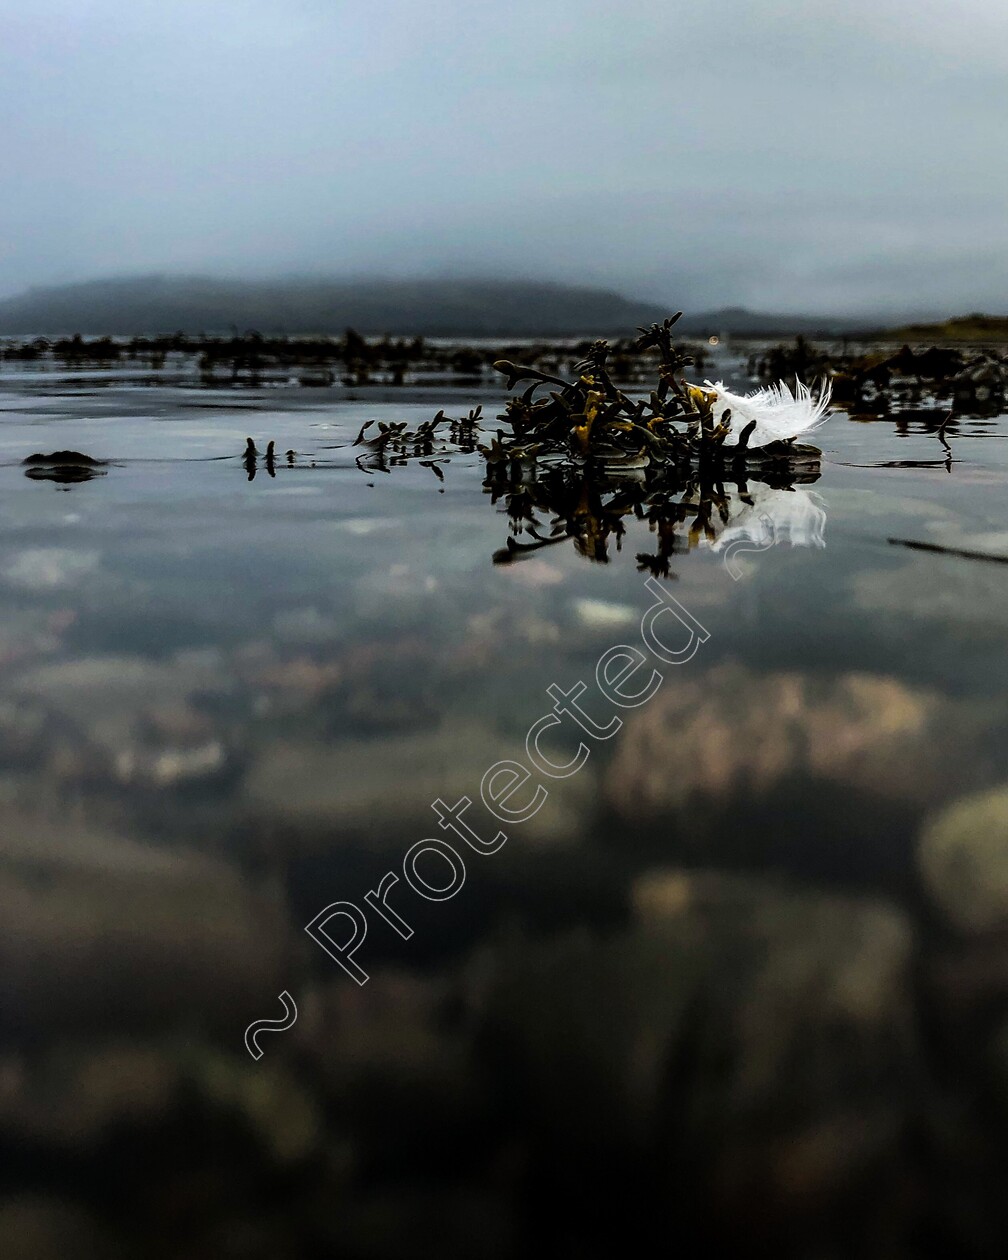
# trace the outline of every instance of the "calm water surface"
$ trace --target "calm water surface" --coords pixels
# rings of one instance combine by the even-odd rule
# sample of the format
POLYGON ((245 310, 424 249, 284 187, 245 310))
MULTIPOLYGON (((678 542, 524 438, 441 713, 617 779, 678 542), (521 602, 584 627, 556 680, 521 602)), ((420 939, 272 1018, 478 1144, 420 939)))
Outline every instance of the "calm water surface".
MULTIPOLYGON (((439 834, 430 803, 473 797, 472 825, 493 834, 478 788, 489 765, 524 755, 525 731, 551 706, 546 687, 586 681, 600 717, 611 713, 594 690, 595 661, 609 645, 638 642, 656 533, 631 514, 602 564, 563 539, 505 565, 493 562, 512 532, 477 452, 438 465, 361 471, 352 441, 367 419, 419 421, 483 402, 490 430, 503 397, 449 391, 199 390, 0 377, 0 807, 4 811, 3 914, 15 927, 5 960, 3 1118, 21 1166, 5 1183, 23 1229, 91 1231, 101 1246, 161 1230, 166 1254, 195 1254, 238 1224, 265 1254, 281 1236, 295 1253, 397 1254, 412 1235, 490 1255, 519 1249, 544 1201, 534 1186, 612 1123, 604 1098, 584 1137, 581 1074, 593 1101, 631 1064, 606 1160, 626 1174, 647 1144, 625 1117, 657 1089, 641 1065, 663 1024, 649 1005, 690 944, 743 933, 725 955, 803 973, 811 1010, 832 984, 854 986, 860 1014, 821 1033, 853 1040, 837 1053, 853 1137, 788 1056, 811 1057, 798 1033, 760 1088, 750 1078, 771 1029, 806 1020, 759 986, 736 995, 756 1038, 738 1053, 751 1075, 679 1092, 701 1111, 669 1126, 712 1169, 735 1142, 747 1166, 777 1167, 758 1141, 798 1142, 825 1125, 828 1200, 852 1143, 862 1170, 895 1158, 918 1197, 891 1194, 896 1224, 867 1209, 862 1237, 919 1230, 933 1209, 943 1237, 972 1239, 979 1256, 999 1216, 976 1186, 1005 1141, 1001 1121, 967 1119, 948 1070, 966 1036, 999 1045, 1005 856, 921 841, 949 805, 1008 783, 1008 713, 1004 704, 1008 566, 901 546, 891 538, 1008 557, 1006 417, 958 419, 938 441, 938 412, 859 421, 837 412, 820 432, 821 477, 789 491, 750 484, 752 505, 733 495, 727 532, 672 556, 666 586, 711 636, 589 759, 494 856, 467 855, 467 885, 448 903, 421 902, 401 881, 391 900, 416 930, 407 942, 374 917, 357 958, 373 979, 359 990, 301 930, 329 902, 362 899, 416 841, 439 834), (865 1048, 907 1033, 906 1062, 954 1098, 955 1156, 938 1140, 905 1154, 918 1104, 899 1100, 904 1058, 865 1048), (700 905, 652 972, 586 982, 655 915, 673 916, 700 905), (78 485, 26 477, 25 456, 70 448, 109 462, 78 485), (251 1065, 241 1041, 250 1020, 279 1017, 283 989, 300 1004, 296 1029, 262 1037, 263 1065, 251 1065), (250 478, 241 458, 247 436, 297 454, 250 478), (967 1206, 920 1208, 950 1166, 961 1172, 967 1206), (507 1089, 483 1045, 489 1027, 506 1047, 507 1089), (833 931, 839 951, 862 939, 856 965, 822 946, 833 931), (570 996, 583 981, 596 1007, 593 1022, 570 996), (903 1004, 914 1009, 896 1036, 886 1021, 903 1004), (696 1142, 725 1120, 714 1153, 696 1142), (621 1049, 624 1021, 646 1030, 621 1049), (746 1113, 741 1137, 723 1117, 746 1113), (564 972, 564 950, 587 951, 564 972), (128 1209, 111 1186, 131 1185, 128 1209), (920 957, 935 973, 919 987, 920 957)), ((746 1212, 749 1198, 727 1174, 702 1181, 699 1213, 746 1212)), ((594 1223, 568 1233, 586 1247, 613 1224, 582 1206, 594 1223)), ((706 373, 743 380, 730 353, 706 373)))

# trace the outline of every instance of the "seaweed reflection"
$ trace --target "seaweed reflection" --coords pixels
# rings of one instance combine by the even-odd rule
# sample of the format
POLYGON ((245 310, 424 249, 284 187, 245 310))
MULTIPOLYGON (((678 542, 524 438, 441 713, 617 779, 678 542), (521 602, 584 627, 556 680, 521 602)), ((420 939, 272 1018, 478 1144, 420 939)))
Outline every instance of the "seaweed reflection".
POLYGON ((716 551, 736 540, 749 540, 760 547, 787 540, 793 545, 822 547, 825 515, 820 499, 799 487, 819 479, 818 463, 808 459, 800 465, 769 466, 758 475, 727 482, 704 476, 702 471, 682 476, 668 470, 651 477, 645 469, 613 477, 600 468, 561 466, 504 471, 494 467, 483 484, 494 504, 502 503, 510 522, 511 537, 493 556, 494 565, 513 564, 546 547, 571 542, 579 554, 596 563, 609 563, 612 552, 621 553, 628 530, 635 522, 646 527, 654 538, 654 550, 634 553, 638 570, 660 577, 672 577, 672 559, 704 546, 716 551))

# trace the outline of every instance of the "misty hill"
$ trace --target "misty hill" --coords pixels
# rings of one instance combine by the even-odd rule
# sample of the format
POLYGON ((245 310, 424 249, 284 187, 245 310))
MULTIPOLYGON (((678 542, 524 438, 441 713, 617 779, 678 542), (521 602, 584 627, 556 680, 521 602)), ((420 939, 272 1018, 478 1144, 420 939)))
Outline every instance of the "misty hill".
MULTIPOLYGON (((0 335, 122 334, 133 335, 183 331, 216 334, 255 329, 266 334, 341 333, 349 326, 366 335, 489 336, 615 336, 664 318, 676 308, 628 299, 606 290, 527 281, 423 280, 418 281, 307 279, 242 281, 216 278, 146 276, 34 289, 0 302, 0 335)), ((679 326, 685 335, 793 336, 850 332, 869 326, 866 320, 758 314, 739 307, 684 317, 679 326)))
POLYGON ((628 300, 610 291, 521 281, 386 281, 306 280, 242 281, 205 278, 142 277, 34 289, 0 303, 0 333, 55 335, 80 331, 87 334, 151 334, 177 330, 224 333, 254 329, 264 333, 341 333, 349 326, 364 334, 433 335, 605 335, 631 332, 636 326, 664 318, 669 313, 664 307, 628 300))

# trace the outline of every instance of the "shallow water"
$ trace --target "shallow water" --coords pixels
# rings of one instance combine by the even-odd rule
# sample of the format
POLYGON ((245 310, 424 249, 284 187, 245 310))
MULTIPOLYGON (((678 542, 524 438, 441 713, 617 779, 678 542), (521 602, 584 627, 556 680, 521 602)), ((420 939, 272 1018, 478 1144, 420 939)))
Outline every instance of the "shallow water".
MULTIPOLYGON (((656 533, 631 513, 600 564, 564 538, 502 565, 510 520, 485 486, 482 457, 452 452, 440 466, 361 470, 353 440, 364 422, 462 414, 479 401, 492 419, 503 396, 461 391, 203 390, 50 380, 0 374, 0 798, 5 816, 5 898, 16 924, 4 1018, 6 1079, 35 1081, 4 1096, 10 1143, 29 1159, 11 1185, 83 1214, 101 1238, 161 1224, 184 1251, 237 1212, 257 1238, 342 1239, 349 1254, 396 1254, 420 1217, 439 1246, 462 1234, 505 1255, 543 1205, 528 1188, 573 1131, 560 1103, 517 1129, 526 1161, 508 1173, 496 1091, 485 1097, 484 1025, 509 1029, 513 1097, 565 1089, 522 1040, 540 1021, 576 1076, 595 1052, 579 1020, 549 1024, 556 994, 495 1007, 496 979, 570 938, 603 953, 651 912, 708 896, 687 874, 704 871, 792 930, 794 958, 815 950, 821 929, 772 899, 782 887, 802 905, 882 906, 910 943, 881 978, 868 968, 852 982, 870 1025, 898 998, 932 1033, 906 1060, 940 1078, 967 1038, 988 1066, 1001 1029, 1004 853, 961 857, 980 890, 946 884, 940 859, 921 857, 922 832, 950 803, 1008 782, 1005 694, 1008 570, 1003 563, 905 548, 893 539, 1007 557, 1008 417, 960 419, 938 440, 939 412, 857 422, 838 412, 818 434, 822 475, 796 488, 730 487, 732 519, 720 540, 673 553, 664 586, 710 636, 603 742, 576 774, 549 782, 549 802, 491 856, 466 853, 466 886, 449 901, 421 901, 402 882, 403 853, 438 829, 431 802, 473 798, 470 822, 486 837, 499 826, 478 801, 483 774, 497 761, 523 757, 527 729, 552 706, 546 687, 589 684, 584 703, 601 721, 616 713, 594 689, 595 663, 609 646, 641 643, 640 617, 655 600, 638 557, 657 553, 656 533), (133 1175, 145 1187, 126 1227, 86 1157, 115 1177, 136 1160, 130 1130, 206 1135, 189 1113, 180 1121, 161 1094, 185 1071, 199 1075, 207 1117, 248 1105, 239 1129, 259 1133, 233 1187, 181 1209, 183 1172, 168 1153, 133 1175), (360 990, 301 929, 330 902, 362 900, 389 869, 400 873, 392 903, 416 930, 407 941, 374 915, 356 959, 372 978, 360 990), (31 1072, 40 1052, 80 1066, 93 1123, 66 1118, 31 1072), (108 462, 78 484, 26 477, 24 458, 61 448, 108 462), (242 1045, 246 1023, 279 1018, 282 989, 299 1003, 295 1030, 262 1036, 263 1067, 253 1069, 242 1045), (247 1103, 249 1072, 281 1072, 294 1101, 247 1103), (249 473, 241 458, 247 436, 297 454, 249 473), (306 1207, 277 1172, 301 1161, 321 1199, 306 1207), (256 1215, 258 1177, 279 1206, 265 1223, 256 1215), (475 1171, 459 1166, 458 1144, 467 1133, 480 1152, 475 1171), (294 1110, 300 1123, 279 1155, 269 1143, 294 1110), (179 1055, 222 1056, 215 1069, 179 1067, 179 1055), (124 1102, 94 1064, 113 1078, 140 1074, 124 1102), (921 956, 935 972, 921 988, 913 970, 921 956), (342 1234, 318 1203, 339 1201, 342 1234), (993 917, 970 917, 988 893, 993 917), (427 1215, 456 1221, 438 1234, 427 1215)), ((957 1129, 970 1153, 955 1168, 1004 1149, 1004 1125, 988 1116, 957 1129)), ((808 1106, 803 1083, 781 1066, 761 1101, 779 1115, 808 1106)), ((898 1131, 910 1121, 871 1061, 872 1103, 898 1131)), ((626 1019, 626 983, 597 991, 599 1029, 626 1019)), ((978 1191, 966 1236, 987 1238, 999 1211, 978 1191)), ((782 1015, 750 994, 739 1000, 764 1036, 782 1015)), ((635 1138, 616 1136, 607 1157, 622 1168, 636 1158, 635 1138)), ((705 374, 745 383, 727 349, 705 374)), ((839 1054, 858 1104, 860 1051, 839 1054)), ((931 1155, 905 1177, 925 1188, 942 1158, 931 1155)), ((543 742, 569 758, 578 741, 570 727, 543 742)), ((777 946, 748 931, 751 948, 773 960, 777 946)), ((934 1212, 953 1237, 960 1207, 934 1212)), ((868 929, 867 957, 887 955, 868 929)), ((881 1138, 867 1161, 893 1154, 881 1138)), ((448 876, 429 858, 432 884, 448 876)))

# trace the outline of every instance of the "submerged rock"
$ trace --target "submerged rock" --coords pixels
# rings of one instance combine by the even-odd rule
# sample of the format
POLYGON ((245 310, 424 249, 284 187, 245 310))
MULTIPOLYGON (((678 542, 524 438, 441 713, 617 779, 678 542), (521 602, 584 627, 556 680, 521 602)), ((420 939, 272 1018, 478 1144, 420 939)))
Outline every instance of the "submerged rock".
POLYGON ((216 782, 237 767, 237 750, 226 726, 203 713, 200 707, 232 692, 237 684, 216 654, 178 653, 164 661, 136 656, 101 655, 53 662, 23 673, 17 683, 19 703, 45 709, 50 727, 75 748, 74 756, 61 758, 62 778, 163 788, 216 782))
POLYGON ((761 880, 662 870, 639 880, 633 889, 634 924, 608 941, 575 936, 557 944, 530 948, 504 964, 486 999, 483 1043, 500 1089, 501 1105, 545 1190, 567 1204, 566 1218, 579 1242, 620 1229, 633 1205, 650 1200, 675 1216, 680 1236, 722 1237, 733 1246, 773 1242, 789 1254, 825 1254, 841 1223, 847 1237, 872 1238, 879 1204, 899 1219, 904 1188, 914 1174, 904 1133, 922 1096, 910 990, 913 932, 903 915, 887 903, 810 894, 761 880))
POLYGON ((178 1086, 178 1070, 157 1045, 124 1041, 107 1044, 59 1043, 26 1053, 9 1051, 0 1058, 0 1125, 7 1136, 15 1138, 20 1146, 42 1147, 52 1150, 71 1150, 99 1144, 105 1137, 126 1126, 144 1126, 164 1122, 178 1086))
POLYGON ((71 1255, 76 1260, 111 1260, 126 1254, 104 1234, 95 1220, 70 1199, 41 1193, 31 1194, 25 1193, 0 1200, 0 1253, 8 1260, 63 1260, 71 1255))
POLYGON ((918 866, 923 883, 931 899, 955 928, 968 933, 1008 930, 1008 786, 976 794, 955 802, 929 822, 922 833, 918 853, 918 866))
POLYGON ((4 809, 0 824, 0 968, 6 980, 0 1002, 0 1023, 6 1036, 113 1026, 120 1030, 197 1025, 234 1029, 266 993, 277 992, 288 936, 285 908, 274 898, 258 892, 232 866, 184 848, 162 849, 63 820, 58 824, 41 816, 4 809))
POLYGON ((798 776, 854 789, 894 801, 927 803, 947 791, 948 777, 956 770, 968 771, 971 748, 961 748, 948 732, 964 729, 970 716, 934 692, 911 687, 891 677, 852 672, 835 677, 795 672, 760 674, 728 662, 703 675, 665 687, 646 707, 629 718, 605 782, 608 800, 623 818, 640 820, 680 806, 699 797, 718 798, 743 791, 759 796, 798 776))
POLYGON ((302 1254, 289 1238, 299 1232, 298 1182, 331 1203, 341 1188, 341 1167, 325 1168, 326 1129, 318 1097, 275 1058, 255 1065, 241 1048, 226 1054, 193 1037, 128 1042, 73 1041, 0 1056, 0 1123, 5 1139, 33 1171, 38 1198, 0 1202, 0 1254, 42 1260, 48 1257, 136 1255, 138 1238, 157 1238, 156 1254, 166 1257, 302 1254), (92 1241, 92 1211, 115 1235, 92 1241), (69 1194, 76 1210, 68 1212, 60 1196, 69 1194))
MULTIPOLYGON (((486 770, 503 759, 523 757, 523 747, 476 722, 458 722, 396 737, 387 737, 379 744, 368 738, 344 739, 331 744, 285 741, 267 745, 250 768, 244 790, 257 819, 296 827, 306 848, 331 847, 335 835, 366 838, 378 847, 403 847, 403 837, 422 838, 436 822, 430 806, 438 797, 451 804, 465 794, 478 803, 481 780, 486 770)), ((515 848, 530 845, 564 846, 578 842, 585 833, 595 802, 597 781, 588 765, 578 775, 549 783, 547 802, 530 819, 506 829, 515 848)))

